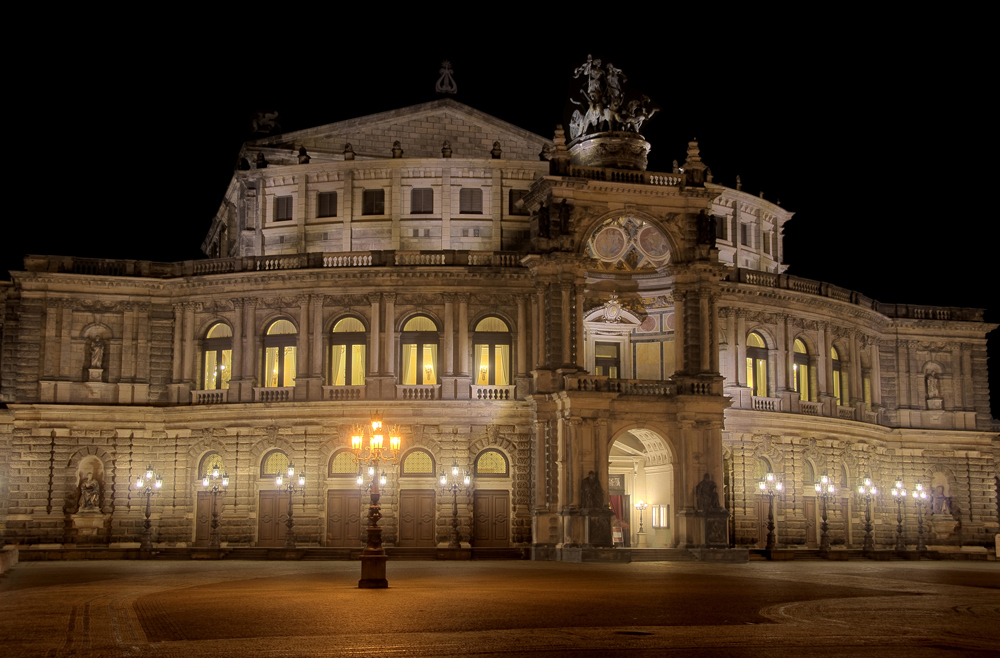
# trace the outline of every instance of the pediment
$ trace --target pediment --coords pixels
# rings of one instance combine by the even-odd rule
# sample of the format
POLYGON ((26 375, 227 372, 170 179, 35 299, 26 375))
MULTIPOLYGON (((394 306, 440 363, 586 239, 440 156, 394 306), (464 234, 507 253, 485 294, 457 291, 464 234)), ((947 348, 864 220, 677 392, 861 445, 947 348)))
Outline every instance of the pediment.
POLYGON ((453 158, 489 158, 494 142, 500 142, 502 159, 538 161, 541 149, 552 141, 451 99, 442 99, 431 102, 247 142, 244 148, 264 147, 297 149, 304 146, 310 154, 342 155, 346 143, 350 143, 358 159, 390 158, 394 141, 400 141, 404 158, 441 158, 443 141, 449 140, 453 158))

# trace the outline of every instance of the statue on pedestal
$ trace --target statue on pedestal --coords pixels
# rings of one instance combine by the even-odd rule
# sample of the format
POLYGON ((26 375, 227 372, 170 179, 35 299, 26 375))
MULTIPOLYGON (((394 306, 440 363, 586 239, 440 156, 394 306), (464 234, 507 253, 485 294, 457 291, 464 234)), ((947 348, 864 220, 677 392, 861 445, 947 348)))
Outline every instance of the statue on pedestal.
POLYGON ((701 481, 696 487, 695 491, 698 511, 703 512, 717 511, 721 509, 716 483, 711 480, 710 476, 707 472, 701 481))
POLYGON ((104 346, 100 336, 96 336, 93 340, 90 349, 90 362, 92 368, 101 368, 102 366, 104 351, 104 346))
POLYGON ((88 472, 86 477, 80 484, 81 493, 80 498, 80 512, 100 512, 99 502, 100 492, 100 482, 93 478, 93 472, 88 472))

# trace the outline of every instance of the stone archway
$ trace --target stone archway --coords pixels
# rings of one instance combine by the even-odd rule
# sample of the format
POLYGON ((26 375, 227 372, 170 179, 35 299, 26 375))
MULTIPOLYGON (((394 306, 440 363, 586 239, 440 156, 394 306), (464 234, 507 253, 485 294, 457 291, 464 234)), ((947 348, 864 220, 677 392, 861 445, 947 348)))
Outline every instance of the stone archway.
POLYGON ((613 528, 621 531, 620 546, 636 548, 667 548, 674 545, 673 535, 675 506, 674 495, 674 459, 667 440, 654 430, 634 428, 620 433, 614 439, 609 451, 609 503, 614 513, 613 528), (635 506, 641 500, 649 506, 641 513, 635 506))

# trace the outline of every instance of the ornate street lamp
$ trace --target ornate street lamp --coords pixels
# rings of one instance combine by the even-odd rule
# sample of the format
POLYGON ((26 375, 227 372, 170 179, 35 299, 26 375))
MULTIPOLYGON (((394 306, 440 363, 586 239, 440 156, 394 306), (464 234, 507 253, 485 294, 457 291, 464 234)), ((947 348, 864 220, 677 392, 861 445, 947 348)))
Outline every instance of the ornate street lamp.
POLYGON ((895 483, 891 492, 897 506, 897 534, 895 550, 899 552, 905 552, 906 548, 903 536, 903 524, 902 507, 907 496, 907 492, 903 484, 901 477, 895 483))
POLYGON ((217 461, 207 474, 203 477, 202 484, 204 489, 212 494, 212 513, 210 542, 209 546, 212 548, 221 548, 218 529, 220 524, 217 501, 219 493, 224 493, 229 483, 229 479, 228 474, 221 472, 221 466, 217 461))
POLYGON ((775 547, 775 543, 774 502, 774 498, 782 492, 783 486, 781 482, 773 472, 767 472, 763 478, 759 481, 759 488, 762 495, 768 496, 769 502, 767 527, 768 529, 765 550, 773 550, 775 547))
POLYGON ((640 499, 634 506, 640 513, 640 527, 638 531, 639 535, 644 533, 643 522, 643 514, 644 510, 648 508, 648 503, 640 499))
POLYGON ((836 493, 836 488, 835 484, 831 478, 824 474, 819 481, 814 484, 814 488, 821 500, 821 529, 820 546, 819 550, 820 554, 825 556, 830 553, 831 544, 828 532, 829 527, 827 522, 828 518, 827 509, 828 500, 835 499, 836 493))
POLYGON ((927 551, 924 541, 924 533, 922 509, 928 497, 927 493, 920 483, 916 483, 914 489, 911 493, 917 510, 918 520, 918 536, 916 549, 919 551, 927 551))
POLYGON ((861 481, 858 487, 858 497, 865 502, 865 514, 864 529, 865 533, 863 541, 863 555, 869 557, 874 553, 874 544, 872 532, 873 528, 871 520, 871 504, 877 495, 877 488, 869 476, 865 476, 861 481))
POLYGON ((460 491, 465 492, 471 486, 471 475, 466 471, 460 479, 458 463, 453 463, 450 472, 450 486, 449 483, 449 477, 443 470, 440 476, 440 484, 443 490, 450 490, 453 498, 453 511, 452 526, 448 548, 455 549, 461 548, 460 536, 458 531, 457 510, 457 493, 460 491))
POLYGON ((139 475, 136 480, 135 485, 140 496, 146 496, 146 501, 144 527, 140 547, 141 550, 148 551, 152 549, 151 537, 150 506, 150 499, 152 495, 157 495, 162 487, 162 479, 159 475, 155 474, 150 464, 143 474, 139 475))
POLYGON ((382 543, 381 534, 382 530, 378 525, 378 521, 381 517, 380 506, 380 485, 385 485, 385 475, 379 466, 384 462, 394 465, 398 463, 398 455, 401 444, 398 427, 393 427, 390 432, 389 456, 384 450, 383 445, 382 421, 376 414, 372 419, 370 429, 363 425, 357 425, 352 433, 352 447, 355 462, 359 467, 359 483, 363 482, 362 471, 366 466, 371 478, 370 489, 370 503, 368 515, 367 543, 362 555, 362 577, 359 581, 359 588, 387 588, 388 584, 385 575, 386 556, 382 543), (368 440, 368 448, 363 448, 364 439, 367 434, 368 440))
POLYGON ((299 473, 296 485, 295 474, 295 468, 293 464, 289 463, 287 469, 287 484, 283 484, 284 480, 283 475, 279 473, 275 479, 276 486, 280 489, 283 488, 288 492, 288 506, 286 522, 286 538, 284 546, 285 549, 295 549, 293 513, 293 496, 296 491, 301 491, 304 497, 305 476, 304 471, 299 473))

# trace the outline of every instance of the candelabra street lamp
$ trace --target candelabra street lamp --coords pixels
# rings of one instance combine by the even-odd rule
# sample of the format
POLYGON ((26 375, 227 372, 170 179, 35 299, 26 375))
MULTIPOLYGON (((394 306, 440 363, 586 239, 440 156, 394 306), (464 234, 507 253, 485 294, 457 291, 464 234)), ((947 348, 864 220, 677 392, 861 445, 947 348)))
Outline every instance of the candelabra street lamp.
POLYGON ((835 500, 836 492, 836 487, 832 479, 824 474, 819 481, 814 484, 814 488, 821 500, 821 532, 819 553, 824 556, 829 554, 831 545, 828 529, 828 500, 835 500))
POLYGON ((220 524, 217 500, 220 493, 224 494, 229 482, 228 474, 222 473, 220 464, 217 462, 203 478, 202 483, 204 489, 212 494, 212 515, 210 541, 209 546, 216 549, 221 547, 218 528, 220 524))
POLYGON ((441 486, 445 491, 450 490, 452 494, 453 500, 452 528, 450 532, 450 539, 448 548, 453 549, 457 549, 461 548, 460 536, 458 531, 457 508, 457 493, 460 491, 467 491, 471 484, 471 477, 468 472, 464 472, 464 475, 460 479, 459 472, 459 468, 457 463, 453 463, 450 473, 450 486, 448 474, 441 472, 440 481, 441 486))
POLYGON ((763 478, 759 481, 759 488, 762 495, 767 495, 769 501, 766 544, 765 550, 773 550, 775 547, 774 497, 781 494, 783 487, 781 482, 773 472, 767 472, 763 478))
POLYGON ((858 487, 858 495, 859 499, 864 501, 865 505, 864 528, 864 535, 862 552, 864 556, 869 557, 874 553, 873 529, 871 511, 871 504, 877 495, 877 488, 870 477, 865 476, 861 481, 858 487))
POLYGON ((286 521, 286 538, 284 546, 285 549, 295 549, 293 510, 293 496, 296 491, 302 492, 304 497, 305 476, 304 472, 300 472, 298 476, 296 486, 295 473, 295 468, 293 464, 289 463, 287 469, 287 484, 284 484, 284 479, 283 475, 279 473, 275 478, 275 482, 278 489, 284 488, 288 494, 288 507, 286 521))
POLYGON ((151 536, 151 526, 150 517, 151 511, 150 502, 151 496, 157 495, 162 487, 162 480, 160 476, 154 473, 150 464, 145 472, 137 477, 135 485, 140 496, 145 496, 146 500, 144 524, 144 528, 141 540, 140 549, 144 551, 148 551, 152 549, 151 536))
POLYGON ((649 507, 648 503, 642 500, 640 500, 633 505, 640 512, 640 526, 637 535, 638 543, 640 548, 644 548, 646 545, 646 539, 643 524, 643 511, 649 507))
POLYGON ((897 506, 897 533, 895 550, 899 552, 905 552, 906 548, 903 535, 903 521, 902 510, 904 502, 907 496, 907 492, 903 484, 901 477, 895 483, 891 492, 897 506))
POLYGON ((397 427, 391 428, 389 450, 392 455, 386 454, 383 448, 382 420, 376 415, 372 419, 370 429, 361 425, 354 428, 351 439, 355 462, 359 468, 359 482, 363 482, 363 471, 366 466, 371 477, 370 488, 370 503, 368 515, 367 543, 361 557, 362 567, 362 576, 359 582, 358 588, 387 588, 386 571, 386 554, 382 546, 381 531, 378 522, 381 517, 380 506, 380 485, 385 485, 385 476, 380 467, 384 462, 393 465, 397 464, 401 441, 397 427), (362 448, 366 433, 369 441, 367 448, 362 448))
POLYGON ((922 509, 928 497, 927 492, 923 489, 922 484, 916 483, 914 489, 911 493, 917 510, 918 522, 918 526, 917 551, 927 551, 924 539, 924 533, 922 509))

